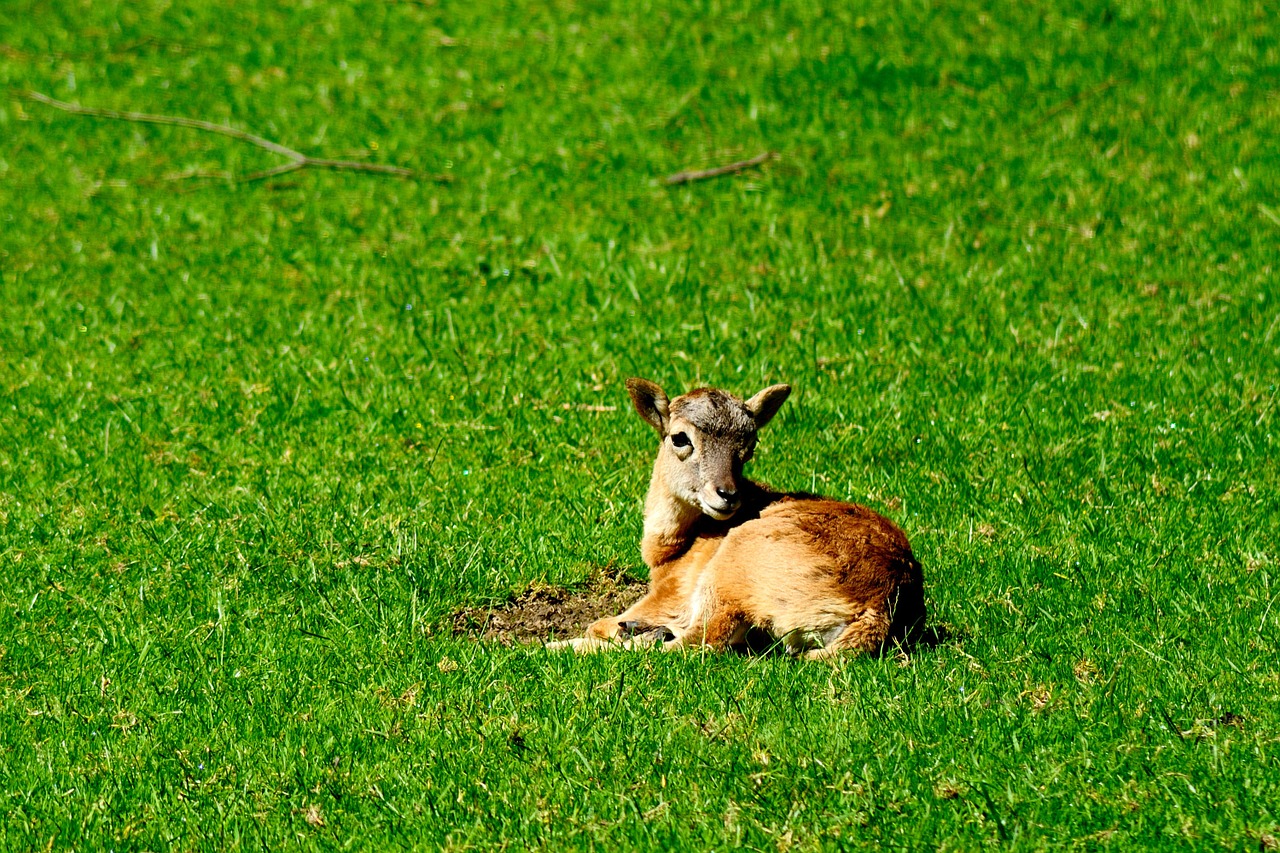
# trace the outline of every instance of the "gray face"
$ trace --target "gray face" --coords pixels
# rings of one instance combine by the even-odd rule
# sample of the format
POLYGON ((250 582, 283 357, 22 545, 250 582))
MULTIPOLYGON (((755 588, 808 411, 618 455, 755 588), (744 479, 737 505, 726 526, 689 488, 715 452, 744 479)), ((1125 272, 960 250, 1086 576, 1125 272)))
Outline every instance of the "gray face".
POLYGON ((627 380, 626 386, 637 414, 660 433, 662 441, 654 473, 671 497, 719 521, 732 517, 742 505, 742 468, 754 452, 757 431, 771 421, 791 392, 790 385, 776 384, 765 388, 745 402, 723 390, 702 388, 670 400, 658 385, 646 379, 635 377, 627 380))
POLYGON ((730 518, 741 506, 740 486, 743 466, 751 457, 756 444, 757 424, 751 412, 742 401, 726 392, 714 389, 700 389, 672 400, 663 442, 663 452, 670 454, 670 475, 667 481, 679 497, 718 521, 730 518))

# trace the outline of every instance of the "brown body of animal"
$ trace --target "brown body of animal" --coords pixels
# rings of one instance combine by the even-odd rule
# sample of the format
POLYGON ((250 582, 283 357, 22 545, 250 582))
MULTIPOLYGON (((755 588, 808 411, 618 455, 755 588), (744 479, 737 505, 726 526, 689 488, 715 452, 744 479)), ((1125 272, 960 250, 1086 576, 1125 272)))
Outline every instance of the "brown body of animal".
POLYGON ((660 644, 667 650, 699 645, 721 650, 745 642, 753 629, 766 632, 791 653, 819 659, 846 651, 879 652, 892 643, 910 644, 922 634, 926 617, 921 569, 903 532, 892 522, 866 507, 807 494, 777 492, 743 477, 742 469, 754 450, 757 430, 770 420, 791 392, 788 385, 771 386, 745 401, 719 389, 698 389, 669 401, 657 384, 634 378, 626 384, 637 412, 660 432, 662 440, 646 500, 642 553, 652 575, 648 594, 623 613, 594 622, 581 638, 551 643, 550 647, 590 651, 660 644))

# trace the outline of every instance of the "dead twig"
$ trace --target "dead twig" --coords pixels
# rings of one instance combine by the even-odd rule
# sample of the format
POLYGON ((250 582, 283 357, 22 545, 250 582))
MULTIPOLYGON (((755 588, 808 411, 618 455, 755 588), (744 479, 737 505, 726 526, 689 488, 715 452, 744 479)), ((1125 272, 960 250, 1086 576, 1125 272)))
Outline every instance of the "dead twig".
POLYGON ((69 113, 130 122, 156 124, 196 129, 243 141, 286 158, 287 163, 239 177, 218 173, 187 173, 178 177, 226 177, 241 182, 255 181, 309 167, 396 175, 406 177, 416 176, 412 170, 395 166, 363 162, 312 157, 263 137, 229 126, 191 118, 87 107, 58 100, 39 92, 27 91, 27 98, 69 113))
POLYGON ((746 169, 756 167, 778 156, 777 152, 767 151, 749 159, 704 170, 683 171, 672 175, 665 179, 666 185, 674 185, 709 179, 725 175, 737 173, 746 169))
POLYGON ((1113 78, 1073 96, 1063 101, 1028 123, 1027 129, 1038 127, 1060 114, 1084 101, 1115 87, 1125 81, 1113 78))

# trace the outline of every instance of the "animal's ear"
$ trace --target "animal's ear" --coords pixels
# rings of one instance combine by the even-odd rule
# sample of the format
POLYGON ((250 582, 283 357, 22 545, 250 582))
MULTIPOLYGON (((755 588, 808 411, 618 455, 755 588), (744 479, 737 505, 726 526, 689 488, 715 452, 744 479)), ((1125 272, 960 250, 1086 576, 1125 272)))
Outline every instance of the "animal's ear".
POLYGON ((791 386, 784 384, 777 384, 769 387, 761 391, 744 403, 752 415, 758 429, 763 427, 772 419, 791 393, 791 386))
POLYGON ((626 385, 634 407, 638 414, 662 434, 665 434, 669 413, 669 399, 657 384, 641 378, 632 378, 627 380, 626 385))

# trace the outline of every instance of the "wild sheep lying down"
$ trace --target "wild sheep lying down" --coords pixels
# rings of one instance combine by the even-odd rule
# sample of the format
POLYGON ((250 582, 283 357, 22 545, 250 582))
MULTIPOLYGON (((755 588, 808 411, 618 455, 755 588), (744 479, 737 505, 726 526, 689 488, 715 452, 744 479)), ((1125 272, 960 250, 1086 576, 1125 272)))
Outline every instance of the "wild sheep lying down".
POLYGON ((770 421, 790 394, 789 385, 772 385, 745 401, 723 390, 702 388, 670 400, 658 385, 633 378, 626 385, 637 413, 662 436, 645 504, 642 555, 652 574, 648 593, 625 612, 593 622, 583 637, 551 643, 549 648, 570 648, 582 652, 661 644, 667 650, 699 645, 721 650, 743 642, 751 629, 765 630, 791 653, 818 660, 848 651, 877 652, 894 642, 911 642, 921 635, 926 617, 921 569, 903 532, 893 522, 863 506, 801 493, 780 493, 742 476, 756 445, 758 430, 770 421))

